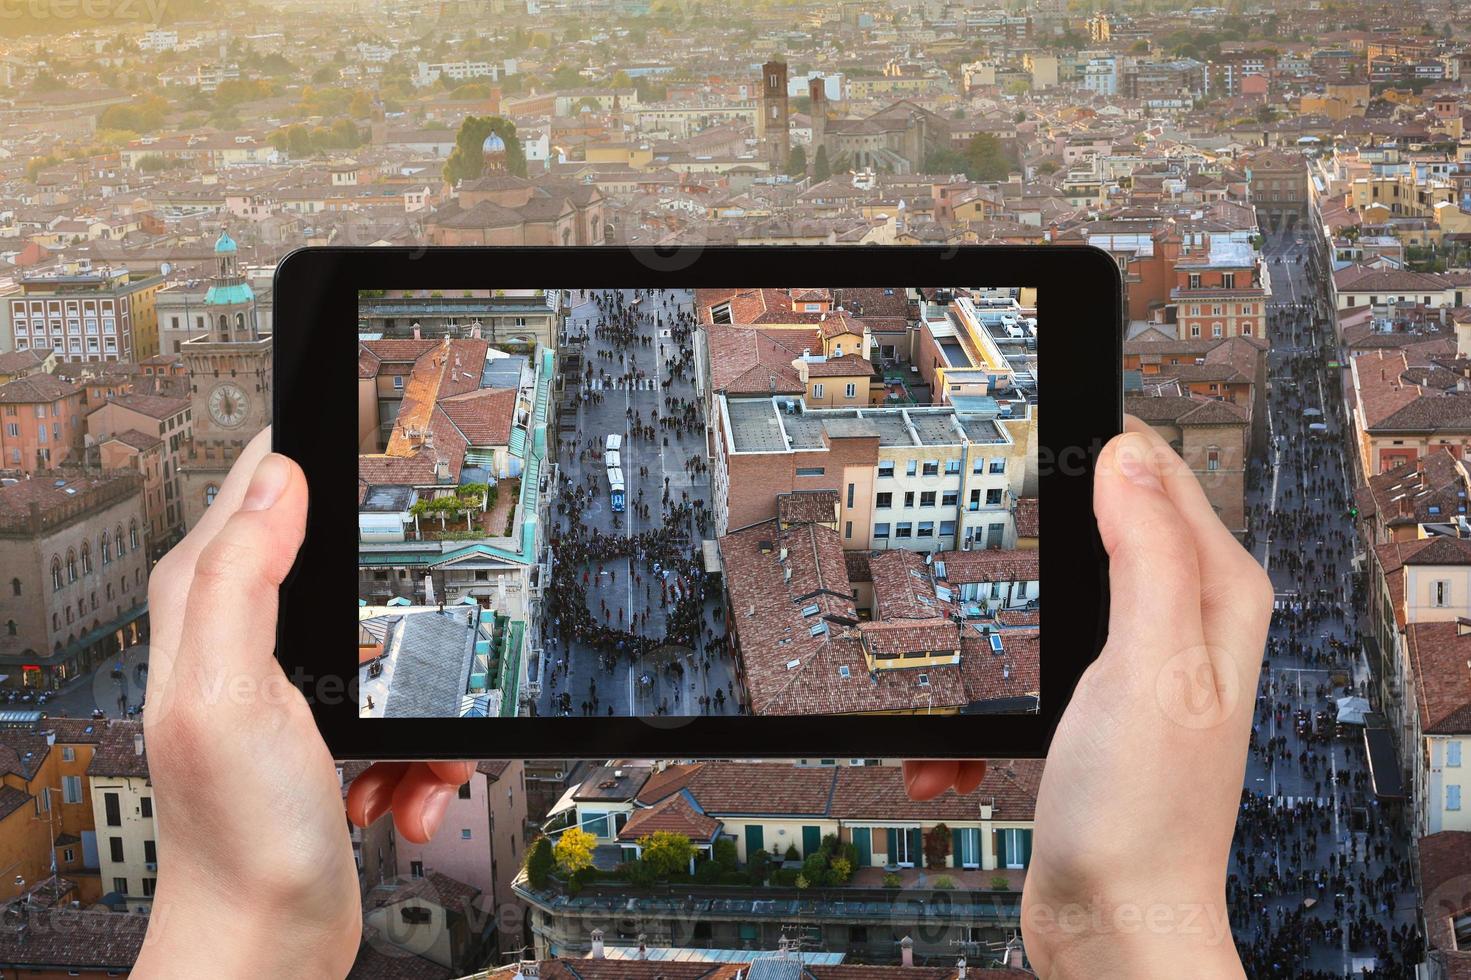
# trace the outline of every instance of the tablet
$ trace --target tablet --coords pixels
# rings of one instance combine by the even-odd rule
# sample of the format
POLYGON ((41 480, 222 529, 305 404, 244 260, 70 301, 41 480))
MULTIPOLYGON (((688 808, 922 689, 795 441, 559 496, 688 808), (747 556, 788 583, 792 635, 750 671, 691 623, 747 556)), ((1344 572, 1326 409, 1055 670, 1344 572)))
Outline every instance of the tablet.
POLYGON ((718 757, 1040 757, 1082 671, 1100 650, 1106 633, 1106 565, 1091 511, 1092 468, 1100 447, 1121 429, 1122 285, 1118 266, 1103 250, 1069 247, 655 248, 304 248, 282 261, 275 282, 273 445, 304 467, 311 494, 306 540, 282 595, 277 649, 337 758, 718 757), (356 602, 357 661, 347 653, 356 602))

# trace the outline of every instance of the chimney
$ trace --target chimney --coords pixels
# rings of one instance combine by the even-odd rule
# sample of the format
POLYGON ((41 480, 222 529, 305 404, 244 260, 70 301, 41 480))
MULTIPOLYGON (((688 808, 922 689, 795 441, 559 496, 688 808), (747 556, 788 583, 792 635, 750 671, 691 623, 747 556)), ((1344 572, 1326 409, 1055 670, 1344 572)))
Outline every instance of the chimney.
POLYGON ((644 934, 640 934, 638 938, 638 947, 636 957, 639 960, 646 960, 648 957, 648 953, 644 934))
POLYGON ((133 736, 134 751, 136 756, 142 756, 144 753, 144 736, 142 732, 138 731, 133 736))
POLYGON ((957 980, 966 980, 967 974, 967 964, 966 960, 963 956, 957 961, 956 968, 956 976, 957 980))
POLYGON ((594 929, 591 934, 592 945, 591 950, 591 958, 598 959, 602 959, 605 957, 604 944, 604 932, 600 929, 594 929))
POLYGON ((914 943, 911 937, 906 935, 900 942, 901 954, 901 965, 904 967, 914 967, 913 949, 914 943))
POLYGON ((414 340, 421 340, 421 327, 419 323, 415 322, 412 326, 412 334, 414 340))

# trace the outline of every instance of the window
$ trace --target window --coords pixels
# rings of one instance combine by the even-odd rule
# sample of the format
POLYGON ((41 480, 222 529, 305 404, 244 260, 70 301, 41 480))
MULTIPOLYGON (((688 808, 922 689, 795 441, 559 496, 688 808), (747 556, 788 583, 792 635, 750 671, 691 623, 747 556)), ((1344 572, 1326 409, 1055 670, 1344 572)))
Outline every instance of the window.
POLYGON ((22 595, 22 585, 21 580, 17 577, 13 578, 11 583, 13 595, 18 596, 22 595))
POLYGON ((855 484, 849 483, 847 487, 847 495, 846 506, 850 508, 854 506, 855 484))
POLYGON ((821 383, 817 383, 813 385, 813 398, 820 401, 824 396, 824 385, 821 383))
POLYGON ((959 459, 950 459, 945 461, 945 471, 946 475, 959 475, 961 468, 961 464, 959 459))
POLYGON ((825 475, 825 467, 798 467, 795 472, 797 477, 812 477, 825 475))
POLYGON ((75 762, 75 749, 71 746, 62 746, 62 760, 66 762, 75 762))
POLYGON ((64 775, 62 779, 62 796, 64 804, 78 804, 82 802, 81 777, 77 775, 64 775))
POLYGON ((873 527, 873 537, 876 539, 887 539, 890 535, 890 523, 876 523, 873 527))
POLYGON ((211 506, 217 496, 219 488, 213 484, 208 484, 205 489, 205 503, 206 507, 211 506))
POLYGON ((156 878, 152 877, 146 877, 142 878, 143 892, 144 897, 153 897, 156 886, 156 878))
POLYGON ((906 475, 912 477, 916 475, 918 470, 918 461, 912 459, 907 461, 906 468, 906 475))
POLYGON ((845 398, 852 399, 856 397, 856 384, 852 383, 848 383, 845 387, 845 398))
POLYGON ((929 538, 934 536, 934 529, 935 525, 933 521, 921 521, 918 525, 918 531, 917 536, 921 538, 929 538))
POLYGON ((63 859, 65 863, 70 864, 75 860, 75 852, 73 848, 65 848, 63 852, 63 859))
POLYGON ((119 894, 124 896, 128 895, 128 879, 125 877, 115 877, 113 890, 119 894))
POLYGON ((105 531, 101 536, 99 544, 102 564, 105 566, 111 563, 112 558, 110 537, 105 531))
POLYGON ((472 830, 469 828, 462 828, 461 833, 461 840, 472 840, 472 830))
POLYGON ((1212 449, 1207 451, 1207 471, 1215 471, 1219 469, 1220 461, 1220 455, 1218 450, 1212 449))
POLYGON ((912 538, 912 523, 908 522, 903 522, 896 525, 895 534, 895 538, 912 538))
POLYGON ((956 521, 941 521, 939 532, 942 537, 953 537, 955 533, 956 521))
POLYGON ((938 466, 938 461, 926 461, 923 466, 923 476, 937 476, 939 471, 938 466))
POLYGON ((1448 767, 1457 767, 1461 766, 1461 747, 1462 743, 1458 740, 1452 740, 1447 742, 1446 747, 1446 756, 1445 765, 1448 767))
POLYGON ((144 859, 147 864, 157 864, 156 843, 152 840, 144 840, 144 859))
POLYGON ((1448 605, 1450 600, 1450 582, 1447 580, 1437 580, 1432 583, 1432 605, 1438 607, 1444 607, 1448 605))
POLYGON ((985 472, 986 461, 984 457, 979 456, 974 459, 972 472, 976 474, 980 474, 985 472))
POLYGON ((397 390, 403 390, 404 386, 404 378, 400 375, 395 375, 393 378, 393 387, 397 390))
POLYGON ((470 783, 467 781, 459 786, 458 791, 458 799, 471 799, 471 792, 470 783))
POLYGON ((894 474, 895 465, 893 461, 883 461, 878 464, 878 470, 877 474, 879 478, 892 478, 894 474))
POLYGON ((892 506, 892 492, 881 492, 876 495, 875 507, 879 509, 890 509, 892 506))
POLYGON ((1006 462, 1005 458, 1000 458, 990 461, 989 473, 994 474, 1001 474, 1006 472, 1006 462))
POLYGON ((904 494, 904 508, 911 508, 914 506, 915 498, 915 493, 912 491, 906 491, 904 494))
POLYGON ((151 797, 145 796, 140 798, 140 813, 143 818, 152 818, 153 814, 151 801, 151 797))
POLYGON ((410 878, 424 878, 423 861, 410 861, 410 878))
POLYGON ((135 519, 130 520, 129 535, 129 544, 130 548, 136 550, 139 546, 139 533, 137 521, 135 519))
POLYGON ((51 568, 51 574, 53 591, 58 591, 62 589, 63 585, 61 566, 60 558, 54 556, 51 568))
POLYGON ((599 838, 609 838, 609 825, 606 812, 586 812, 582 814, 581 829, 599 838))
POLYGON ((1460 810, 1460 803, 1461 787, 1457 784, 1451 784, 1446 786, 1446 810, 1460 810))
POLYGON ((949 507, 953 507, 957 505, 958 499, 958 491, 954 490, 947 490, 942 492, 941 499, 942 506, 949 507))
POLYGON ((923 491, 920 495, 920 507, 931 507, 935 506, 937 494, 937 491, 923 491))
POLYGON ((978 487, 971 490, 968 506, 968 510, 973 511, 979 510, 980 506, 980 497, 981 491, 978 487))
POLYGON ((109 838, 110 850, 110 859, 115 863, 122 863, 125 861, 124 850, 124 843, 121 837, 114 836, 109 838))
POLYGON ((986 490, 986 502, 988 506, 993 506, 1000 505, 1002 501, 1003 490, 999 488, 994 488, 986 490))
POLYGON ((845 522, 845 527, 844 538, 852 538, 852 529, 853 525, 851 520, 850 521, 845 522))

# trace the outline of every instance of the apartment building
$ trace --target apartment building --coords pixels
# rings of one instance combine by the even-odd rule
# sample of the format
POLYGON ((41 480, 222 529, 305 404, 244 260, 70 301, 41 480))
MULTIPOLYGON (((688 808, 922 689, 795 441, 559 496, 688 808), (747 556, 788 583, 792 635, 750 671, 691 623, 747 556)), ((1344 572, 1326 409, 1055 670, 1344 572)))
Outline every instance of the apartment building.
POLYGON ((52 471, 0 488, 0 568, 8 582, 0 590, 0 659, 11 686, 54 687, 93 668, 105 658, 143 640, 147 635, 146 600, 150 564, 144 544, 146 521, 142 502, 143 476, 133 471, 77 475, 52 471))
POLYGON ((595 864, 610 871, 621 862, 638 859, 638 839, 653 828, 669 826, 699 842, 695 881, 668 884, 653 894, 631 890, 626 882, 601 879, 583 886, 576 902, 567 901, 565 883, 553 879, 537 888, 522 874, 514 887, 531 909, 531 932, 537 956, 579 957, 594 949, 594 929, 609 943, 644 940, 649 946, 774 949, 799 919, 802 938, 816 948, 841 949, 868 962, 895 962, 908 955, 951 956, 957 944, 998 939, 1016 927, 1017 897, 1029 861, 1040 760, 997 760, 976 792, 963 797, 951 791, 922 805, 907 800, 898 766, 797 767, 787 763, 712 762, 654 767, 612 765, 597 770, 564 797, 546 825, 552 836, 573 825, 596 837, 595 864), (702 883, 701 866, 719 841, 729 841, 750 884, 712 889, 702 883), (853 863, 848 876, 796 888, 796 862, 841 851, 853 863), (702 903, 699 917, 670 916, 669 898, 702 903), (940 858, 926 862, 927 849, 940 858))
POLYGON ((523 761, 480 761, 468 782, 462 786, 445 811, 441 832, 422 845, 401 839, 396 846, 400 870, 412 880, 439 873, 478 890, 481 910, 495 922, 501 951, 520 947, 525 910, 513 889, 513 881, 525 858, 525 837, 527 822, 527 796, 523 761))
POLYGON ((28 474, 80 461, 85 435, 84 417, 87 399, 84 389, 67 380, 49 374, 33 373, 0 385, 0 469, 18 471, 28 474))
POLYGON ((1175 265, 1176 284, 1169 294, 1175 308, 1176 335, 1180 340, 1211 339, 1240 336, 1265 336, 1266 305, 1270 294, 1265 271, 1254 248, 1249 244, 1213 237, 1205 250, 1179 258, 1175 265))
POLYGON ((101 882, 106 892, 120 895, 131 912, 149 912, 157 880, 156 827, 142 721, 111 719, 87 769, 92 791, 93 815, 98 837, 101 882))
POLYGON ((98 447, 101 465, 106 469, 136 468, 145 475, 144 508, 148 523, 148 545, 153 556, 158 558, 184 535, 184 506, 180 468, 184 448, 192 436, 192 407, 189 399, 159 395, 124 393, 109 397, 86 416, 87 433, 98 447))
POLYGON ((17 349, 53 350, 58 360, 75 362, 134 361, 157 353, 156 295, 164 281, 160 275, 141 275, 124 269, 98 268, 78 264, 63 270, 22 275, 19 292, 6 298, 17 349))
POLYGON ((729 398, 723 395, 716 398, 715 449, 711 472, 717 534, 777 517, 778 494, 825 489, 839 493, 838 524, 843 547, 852 550, 899 548, 930 550, 1014 546, 1016 533, 1008 514, 1018 496, 1035 496, 1035 404, 1011 401, 1002 409, 963 412, 953 406, 924 408, 808 409, 791 398, 729 398))

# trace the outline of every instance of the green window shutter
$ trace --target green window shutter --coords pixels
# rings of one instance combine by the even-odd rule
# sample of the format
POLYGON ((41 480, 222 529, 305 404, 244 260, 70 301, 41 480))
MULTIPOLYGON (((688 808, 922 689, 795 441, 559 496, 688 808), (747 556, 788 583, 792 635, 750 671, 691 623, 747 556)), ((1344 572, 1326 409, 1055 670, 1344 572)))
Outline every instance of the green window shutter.
POLYGON ((764 850, 764 829, 762 825, 756 824, 747 824, 745 828, 746 858, 749 862, 754 852, 764 850))
POLYGON ((1006 849, 1006 835, 1004 830, 995 830, 995 837, 996 863, 997 868, 1005 868, 1007 864, 1006 849))
POLYGON ((858 853, 858 862, 860 867, 869 867, 873 864, 872 849, 872 832, 870 827, 855 827, 852 831, 852 839, 858 853))
POLYGON ((952 831, 952 857, 951 866, 955 868, 961 868, 963 865, 963 860, 964 830, 957 828, 952 831))
POLYGON ((805 825, 802 827, 803 851, 804 858, 819 851, 821 846, 821 831, 819 826, 805 825))
POLYGON ((898 837, 896 828, 889 828, 886 830, 887 840, 887 860, 889 864, 896 864, 898 857, 898 837))
POLYGON ((1029 862, 1032 848, 1032 831, 1030 829, 1020 831, 1021 843, 1021 864, 1024 868, 1029 866, 1029 862))
POLYGON ((921 828, 913 828, 908 831, 909 841, 909 849, 910 857, 917 867, 923 867, 923 834, 921 828))

